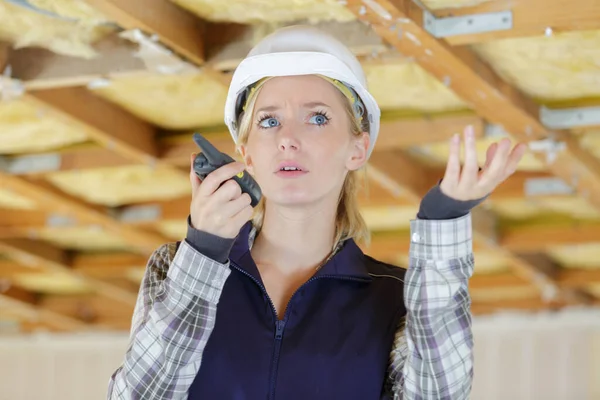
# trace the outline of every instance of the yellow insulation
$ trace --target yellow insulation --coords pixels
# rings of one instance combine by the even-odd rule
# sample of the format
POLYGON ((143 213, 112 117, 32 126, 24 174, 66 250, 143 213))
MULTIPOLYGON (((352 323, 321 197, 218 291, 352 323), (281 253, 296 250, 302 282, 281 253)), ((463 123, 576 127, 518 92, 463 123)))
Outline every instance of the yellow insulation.
POLYGON ((129 203, 157 200, 168 200, 190 195, 190 185, 188 176, 173 169, 161 168, 153 168, 142 165, 129 165, 131 166, 110 167, 84 170, 80 171, 74 170, 51 173, 47 175, 47 179, 62 190, 68 193, 81 198, 91 203, 109 206, 117 206, 129 203))
POLYGON ((96 88, 94 92, 108 100, 115 103, 141 118, 154 124, 167 129, 191 129, 201 126, 223 124, 224 107, 227 94, 227 88, 219 82, 202 73, 172 76, 174 75, 147 74, 113 79, 109 85, 96 88))
POLYGON ((354 20, 355 16, 338 0, 215 0, 169 0, 208 20, 217 21, 227 21, 241 23, 256 23, 260 22, 273 23, 306 20, 310 22, 327 21, 338 21, 342 22, 354 20))
MULTIPOLYGON (((600 284, 596 284, 592 285, 589 285, 586 289, 591 295, 597 297, 595 298, 600 298, 600 284)), ((598 367, 596 371, 600 370, 600 335, 598 335, 597 357, 598 361, 598 367)), ((598 385, 598 393, 600 393, 600 382, 598 385)))
POLYGON ((164 220, 156 225, 157 230, 166 237, 170 238, 174 240, 182 240, 186 235, 187 229, 186 220, 164 220))
POLYGON ((36 208, 36 203, 30 199, 9 191, 0 189, 0 208, 32 210, 36 208))
POLYGON ((0 154, 32 153, 51 150, 69 145, 83 142, 88 139, 84 133, 69 125, 44 115, 42 111, 37 109, 28 102, 20 100, 13 100, 9 101, 0 101, 0 154))
POLYGON ((600 130, 591 130, 580 135, 580 143, 582 147, 593 153, 596 157, 600 158, 600 130))
POLYGON ((61 248, 72 250, 85 251, 90 251, 111 250, 115 251, 128 249, 122 237, 118 236, 113 232, 103 230, 99 227, 91 226, 75 226, 73 227, 46 227, 36 230, 37 236, 41 239, 51 243, 61 248))
POLYGON ((600 95, 600 85, 598 85, 598 67, 600 63, 600 30, 557 33, 549 37, 543 36, 528 38, 512 38, 483 43, 474 46, 475 51, 492 66, 504 80, 517 87, 532 97, 545 101, 554 101, 592 97, 600 95))
POLYGON ((489 201, 492 210, 502 218, 513 220, 525 220, 527 219, 546 216, 550 214, 558 214, 578 219, 600 219, 600 212, 584 199, 579 197, 535 197, 528 199, 523 198, 519 199, 506 199, 496 200, 492 197, 489 201))
POLYGON ((554 247, 547 249, 549 255, 564 268, 573 268, 600 269, 598 261, 600 258, 600 242, 598 243, 585 243, 566 246, 554 247))
POLYGON ((16 48, 40 46, 49 49, 59 54, 88 58, 94 57, 96 53, 92 47, 93 43, 115 29, 99 23, 107 21, 105 17, 83 0, 28 0, 31 4, 45 10, 53 12, 64 17, 77 19, 77 21, 65 20, 42 14, 29 9, 5 2, 0 0, 0 39, 12 42, 16 48))
POLYGON ((370 63, 364 66, 370 91, 373 95, 382 109, 407 109, 431 112, 464 109, 469 107, 447 87, 415 63, 402 62, 397 64, 385 63, 378 64, 370 63))
POLYGON ((409 228, 410 224, 410 220, 415 218, 416 211, 415 207, 400 207, 366 207, 361 210, 362 215, 369 229, 375 231, 394 230, 406 228, 409 228))
POLYGON ((84 281, 72 275, 64 273, 32 274, 26 274, 18 275, 14 278, 15 285, 29 291, 38 292, 49 294, 61 294, 61 295, 85 293, 93 290, 84 281))

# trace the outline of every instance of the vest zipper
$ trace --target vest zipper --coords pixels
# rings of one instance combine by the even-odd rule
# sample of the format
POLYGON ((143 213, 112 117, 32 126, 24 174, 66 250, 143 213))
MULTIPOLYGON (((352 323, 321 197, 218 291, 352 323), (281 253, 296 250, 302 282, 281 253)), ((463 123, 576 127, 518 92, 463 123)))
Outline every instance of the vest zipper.
POLYGON ((280 351, 283 339, 283 335, 289 312, 289 305, 300 290, 310 283, 319 279, 326 278, 364 282, 369 280, 355 277, 332 275, 323 275, 312 277, 299 287, 296 290, 291 297, 286 307, 286 311, 282 320, 279 319, 276 309, 263 284, 262 284, 253 276, 231 261, 230 265, 240 272, 252 279, 261 289, 268 300, 275 318, 275 337, 274 349, 269 380, 269 393, 268 400, 275 400, 275 390, 278 366, 280 351))

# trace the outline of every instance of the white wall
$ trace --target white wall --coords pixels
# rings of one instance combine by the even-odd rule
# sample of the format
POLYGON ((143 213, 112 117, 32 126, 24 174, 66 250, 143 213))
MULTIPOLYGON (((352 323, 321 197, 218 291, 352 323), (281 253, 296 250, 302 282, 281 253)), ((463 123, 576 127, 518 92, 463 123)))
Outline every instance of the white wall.
MULTIPOLYGON (((472 400, 600 400, 600 311, 573 311, 552 315, 525 316, 511 315, 478 318, 474 320, 476 351, 475 371, 476 377, 472 400)), ((0 400, 104 400, 108 378, 120 362, 127 343, 127 337, 122 335, 64 336, 37 335, 30 338, 0 337, 0 400)))

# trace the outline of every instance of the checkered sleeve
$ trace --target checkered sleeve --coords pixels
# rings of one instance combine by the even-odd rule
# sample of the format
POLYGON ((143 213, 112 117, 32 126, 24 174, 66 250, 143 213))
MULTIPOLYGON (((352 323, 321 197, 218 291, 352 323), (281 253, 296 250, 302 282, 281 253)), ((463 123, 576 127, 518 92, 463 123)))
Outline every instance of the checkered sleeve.
POLYGON ((405 278, 404 300, 408 313, 398 329, 391 357, 390 377, 393 387, 392 391, 394 399, 413 400, 449 400, 468 399, 472 388, 473 372, 473 340, 471 327, 470 298, 468 290, 468 281, 472 275, 474 267, 471 214, 448 220, 411 220, 411 236, 410 261, 405 278))
POLYGON ((230 273, 229 264, 222 264, 205 257, 183 240, 178 248, 175 243, 166 244, 158 248, 149 259, 134 310, 129 344, 122 364, 110 377, 108 388, 108 399, 114 400, 151 399, 184 399, 200 367, 203 351, 215 324, 217 306, 224 284, 230 273))

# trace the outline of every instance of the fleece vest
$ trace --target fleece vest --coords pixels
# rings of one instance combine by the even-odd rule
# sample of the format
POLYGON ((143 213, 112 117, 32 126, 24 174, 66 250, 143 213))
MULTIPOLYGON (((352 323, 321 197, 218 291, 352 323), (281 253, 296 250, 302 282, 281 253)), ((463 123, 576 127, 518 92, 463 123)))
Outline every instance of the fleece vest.
POLYGON ((288 304, 284 315, 278 316, 264 287, 258 269, 251 256, 248 244, 249 224, 240 232, 230 254, 231 274, 226 282, 218 304, 215 326, 202 355, 201 366, 189 390, 188 400, 330 400, 337 399, 382 400, 394 337, 399 321, 406 313, 403 302, 404 269, 380 262, 364 254, 354 241, 348 240, 338 252, 295 292, 288 304))

